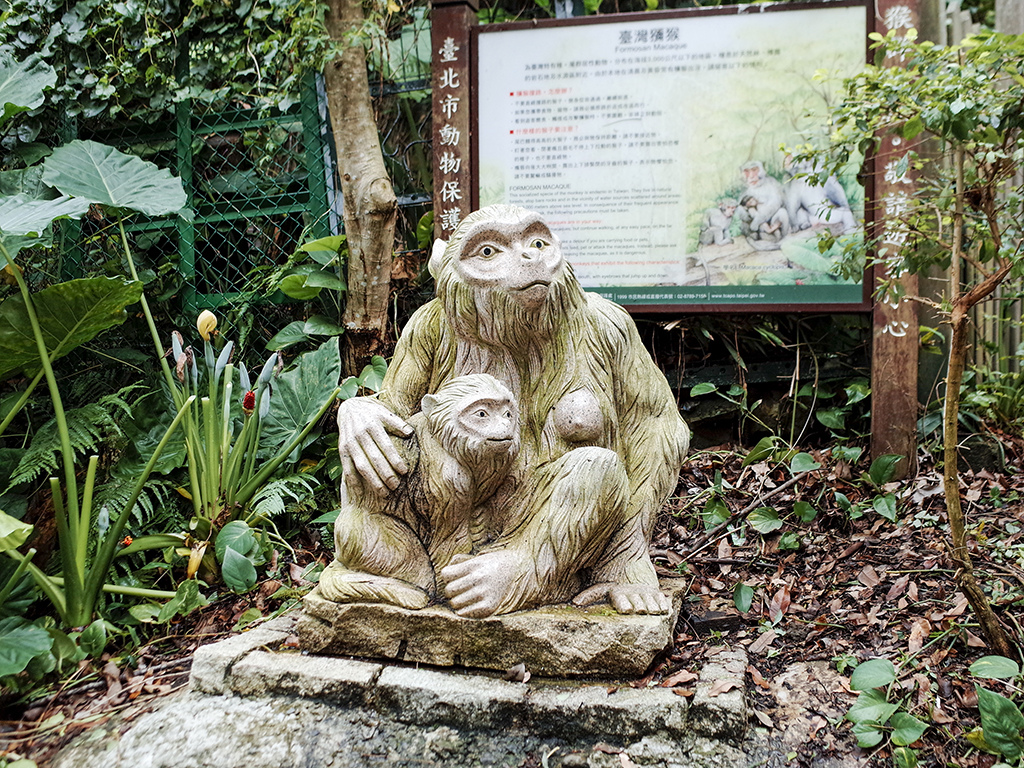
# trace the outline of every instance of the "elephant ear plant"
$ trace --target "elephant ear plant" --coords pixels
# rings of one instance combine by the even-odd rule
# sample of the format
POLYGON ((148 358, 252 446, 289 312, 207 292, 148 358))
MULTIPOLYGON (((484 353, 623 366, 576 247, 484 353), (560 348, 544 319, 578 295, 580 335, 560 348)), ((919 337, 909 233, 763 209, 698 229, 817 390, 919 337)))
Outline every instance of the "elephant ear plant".
MULTIPOLYGON (((53 604, 65 626, 83 626, 93 618, 102 589, 143 596, 168 598, 173 593, 104 584, 132 510, 170 436, 184 418, 192 399, 180 404, 175 417, 135 483, 124 504, 98 538, 94 554, 90 558, 90 534, 94 526, 93 496, 99 457, 90 458, 80 487, 62 398, 51 362, 125 316, 123 307, 139 299, 155 336, 155 328, 128 252, 134 284, 118 281, 105 292, 117 294, 103 321, 97 320, 90 291, 105 291, 101 281, 72 281, 32 294, 14 258, 21 248, 44 241, 53 221, 61 217, 79 218, 93 205, 100 205, 117 218, 125 246, 123 212, 136 210, 155 215, 174 213, 186 204, 181 182, 152 164, 91 142, 75 142, 54 152, 45 162, 42 181, 59 189, 60 197, 36 200, 26 193, 0 198, 0 253, 18 286, 20 302, 2 307, 2 315, 9 324, 0 334, 8 342, 20 332, 30 339, 35 352, 18 364, 28 374, 40 369, 29 386, 35 386, 41 376, 46 379, 60 441, 63 482, 55 477, 50 480, 59 543, 61 576, 51 577, 29 562, 24 565, 53 604)), ((4 552, 16 560, 25 559, 15 549, 4 552)))

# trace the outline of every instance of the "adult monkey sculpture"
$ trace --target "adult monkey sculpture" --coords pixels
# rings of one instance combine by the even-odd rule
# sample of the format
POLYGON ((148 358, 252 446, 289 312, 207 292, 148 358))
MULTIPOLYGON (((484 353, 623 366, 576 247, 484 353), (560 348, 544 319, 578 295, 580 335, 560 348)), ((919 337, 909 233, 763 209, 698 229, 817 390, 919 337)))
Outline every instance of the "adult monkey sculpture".
MULTIPOLYGON (((362 483, 383 494, 398 486, 407 467, 392 439, 412 433, 405 420, 415 412, 424 394, 436 391, 451 378, 472 373, 488 373, 509 387, 520 407, 520 455, 486 525, 487 543, 476 552, 461 552, 434 566, 453 609, 462 616, 480 617, 569 600, 581 605, 608 599, 619 613, 664 613, 669 610, 647 550, 657 512, 675 484, 690 439, 667 382, 646 351, 630 317, 620 306, 582 289, 562 255, 559 243, 540 216, 517 207, 498 205, 472 213, 463 220, 448 243, 435 242, 429 268, 437 283, 437 298, 415 312, 401 336, 379 398, 356 398, 343 402, 338 413, 340 452, 345 484, 362 483)), ((330 567, 321 575, 320 592, 334 600, 330 567)))

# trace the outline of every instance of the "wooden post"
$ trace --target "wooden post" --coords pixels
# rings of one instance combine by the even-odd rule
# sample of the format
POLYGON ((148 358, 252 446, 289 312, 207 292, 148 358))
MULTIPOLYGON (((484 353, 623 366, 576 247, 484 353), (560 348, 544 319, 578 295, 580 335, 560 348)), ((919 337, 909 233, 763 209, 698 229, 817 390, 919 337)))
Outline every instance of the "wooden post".
MULTIPOLYGON (((908 458, 900 464, 900 477, 916 470, 918 400, 917 393, 919 336, 918 304, 913 301, 877 295, 873 312, 871 452, 873 458, 885 454, 899 454, 908 458)), ((900 174, 897 167, 908 147, 899 137, 886 137, 879 148, 875 163, 874 198, 877 209, 876 222, 882 234, 877 255, 883 263, 887 253, 894 257, 906 244, 908 233, 898 222, 905 210, 915 182, 909 173, 900 174)), ((885 35, 891 28, 905 32, 920 25, 920 0, 876 0, 875 32, 885 35)), ((907 273, 896 276, 904 296, 916 296, 918 291, 917 275, 907 273)), ((887 267, 881 262, 875 268, 876 287, 889 275, 887 267)), ((885 62, 890 66, 901 66, 896 59, 885 62)))
POLYGON ((470 30, 477 22, 478 0, 435 0, 432 5, 431 29, 432 59, 432 120, 434 231, 435 237, 447 239, 458 224, 471 210, 471 108, 470 103, 471 81, 471 49, 470 30))

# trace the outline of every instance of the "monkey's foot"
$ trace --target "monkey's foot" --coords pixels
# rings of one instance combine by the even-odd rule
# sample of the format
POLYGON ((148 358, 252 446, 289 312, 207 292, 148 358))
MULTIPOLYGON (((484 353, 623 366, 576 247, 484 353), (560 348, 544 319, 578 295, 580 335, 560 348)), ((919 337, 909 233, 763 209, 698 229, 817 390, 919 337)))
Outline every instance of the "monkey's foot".
POLYGON ((628 614, 659 615, 669 613, 671 609, 671 600, 656 586, 637 584, 621 584, 606 582, 591 586, 578 594, 571 602, 578 606, 590 605, 606 599, 619 614, 628 614))
POLYGON ((409 583, 399 579, 350 570, 337 561, 333 561, 320 575, 318 592, 327 600, 340 603, 367 602, 386 603, 413 610, 424 608, 430 601, 429 595, 423 590, 409 583))

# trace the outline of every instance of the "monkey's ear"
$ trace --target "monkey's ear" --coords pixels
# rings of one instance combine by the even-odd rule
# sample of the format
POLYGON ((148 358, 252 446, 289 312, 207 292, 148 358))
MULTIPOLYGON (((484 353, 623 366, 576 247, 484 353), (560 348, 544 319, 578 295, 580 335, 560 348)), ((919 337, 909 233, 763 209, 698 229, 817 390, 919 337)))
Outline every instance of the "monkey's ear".
POLYGON ((447 241, 440 239, 436 239, 433 244, 430 258, 428 264, 428 270, 432 277, 436 280, 440 272, 442 258, 448 245, 447 241))
POLYGON ((425 416, 429 416, 432 410, 437 406, 438 402, 436 396, 429 394, 425 394, 421 401, 421 408, 425 416))

